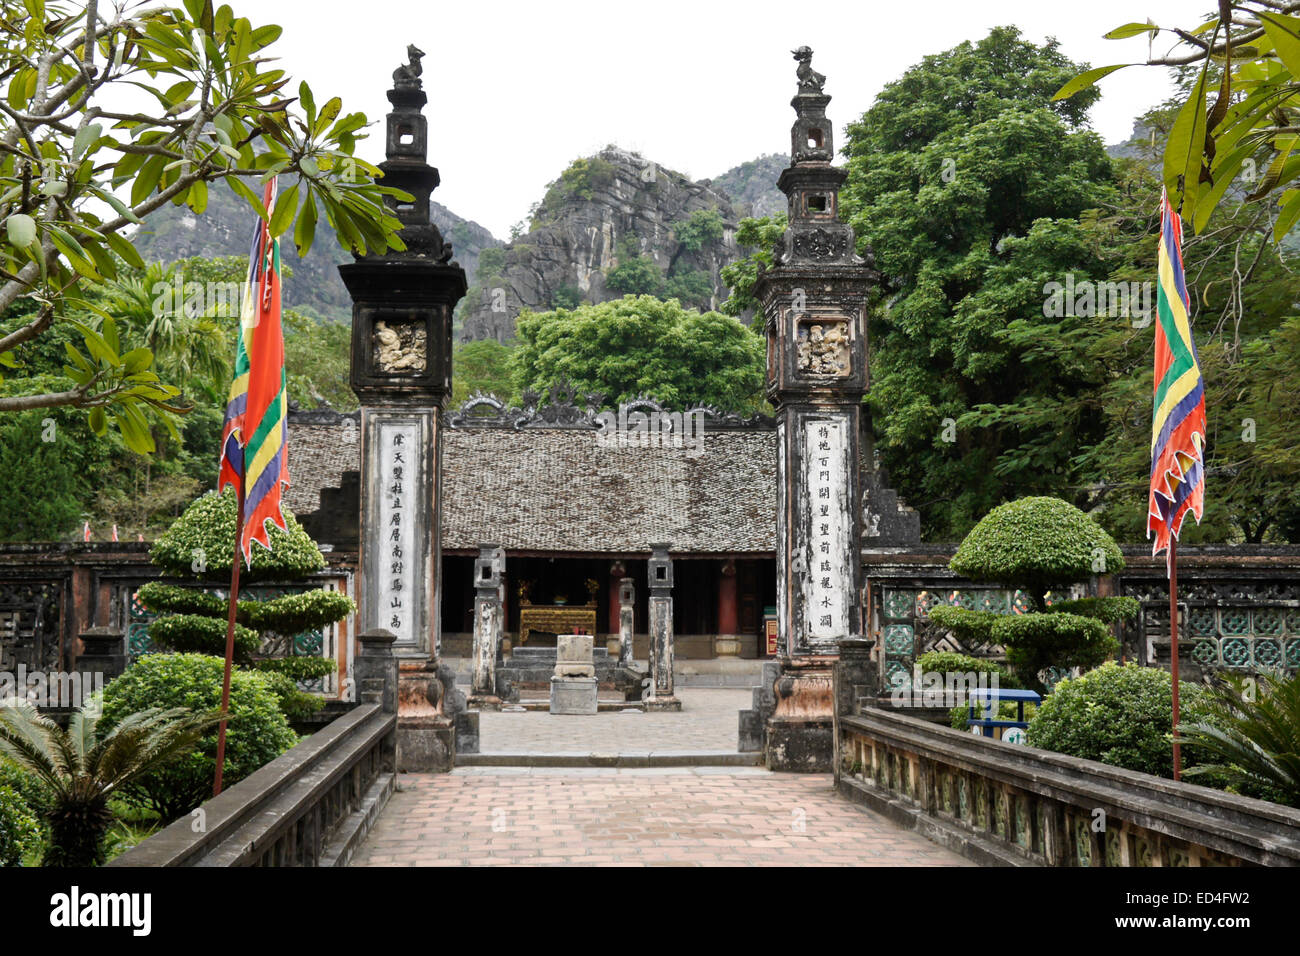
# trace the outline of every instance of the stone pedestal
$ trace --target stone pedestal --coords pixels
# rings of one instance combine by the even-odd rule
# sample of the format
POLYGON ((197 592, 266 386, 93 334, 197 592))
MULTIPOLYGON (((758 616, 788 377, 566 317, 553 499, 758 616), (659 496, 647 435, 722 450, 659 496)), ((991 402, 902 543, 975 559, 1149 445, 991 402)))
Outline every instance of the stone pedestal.
POLYGON ((596 715, 598 708, 598 687, 593 660, 593 635, 558 635, 557 640, 557 657, 550 687, 550 713, 565 715, 596 715))
POLYGON ((105 684, 120 676, 126 667, 127 659, 124 634, 112 627, 89 627, 79 635, 82 643, 82 649, 76 658, 75 671, 81 674, 100 674, 105 684))
POLYGON ((820 656, 781 660, 781 675, 775 682, 775 710, 766 727, 765 763, 769 770, 790 772, 823 773, 833 770, 834 703, 833 678, 834 658, 820 656))

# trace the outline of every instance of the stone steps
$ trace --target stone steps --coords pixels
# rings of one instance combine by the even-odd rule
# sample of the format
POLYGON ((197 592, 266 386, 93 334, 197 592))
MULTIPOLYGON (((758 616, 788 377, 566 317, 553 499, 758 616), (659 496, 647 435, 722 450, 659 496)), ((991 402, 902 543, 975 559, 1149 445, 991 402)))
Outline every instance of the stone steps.
POLYGON ((579 752, 486 753, 457 754, 456 767, 516 767, 529 768, 564 767, 623 768, 723 767, 753 767, 762 765, 762 755, 758 753, 742 753, 723 751, 669 751, 611 753, 579 752))

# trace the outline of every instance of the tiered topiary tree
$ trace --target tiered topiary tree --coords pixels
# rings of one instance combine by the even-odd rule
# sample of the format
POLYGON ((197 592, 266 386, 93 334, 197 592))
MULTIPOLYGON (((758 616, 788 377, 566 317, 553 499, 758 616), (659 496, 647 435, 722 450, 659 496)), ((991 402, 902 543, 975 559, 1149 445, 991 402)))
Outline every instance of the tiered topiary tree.
POLYGON ((1024 686, 1042 692, 1046 688, 1040 674, 1050 668, 1092 668, 1119 649, 1109 626, 1119 620, 1135 618, 1140 607, 1135 599, 1123 597, 1062 600, 1061 591, 1096 574, 1116 573, 1124 568, 1123 554, 1110 536, 1096 522, 1070 503, 1051 497, 1030 497, 1003 504, 986 515, 964 539, 949 565, 953 571, 973 581, 984 581, 1022 590, 1033 608, 1025 614, 1005 614, 954 607, 935 607, 929 618, 966 642, 999 644, 1006 648, 1007 662, 1024 686))
MULTIPOLYGON (((228 609, 228 584, 235 537, 236 501, 232 491, 208 494, 196 500, 151 547, 151 561, 168 576, 193 579, 209 585, 203 589, 150 581, 137 592, 140 602, 158 617, 148 625, 150 640, 161 649, 224 656, 228 609)), ((356 609, 353 600, 345 595, 322 588, 268 600, 240 599, 236 608, 235 663, 267 673, 290 721, 310 716, 324 704, 320 697, 300 691, 297 683, 322 678, 337 671, 333 659, 281 653, 293 636, 341 621, 356 609), (279 653, 266 653, 278 645, 279 653)), ((295 582, 327 566, 323 554, 290 513, 286 512, 288 531, 272 527, 269 551, 254 545, 251 565, 240 574, 242 582, 295 582)))

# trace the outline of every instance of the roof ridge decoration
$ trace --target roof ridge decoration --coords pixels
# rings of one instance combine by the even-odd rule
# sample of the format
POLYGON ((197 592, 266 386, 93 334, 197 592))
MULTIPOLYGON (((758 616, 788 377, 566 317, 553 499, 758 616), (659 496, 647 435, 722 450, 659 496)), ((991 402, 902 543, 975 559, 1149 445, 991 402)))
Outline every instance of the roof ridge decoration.
MULTIPOLYGON (((586 430, 599 430, 602 426, 599 418, 607 409, 603 394, 596 392, 583 394, 580 406, 578 391, 567 379, 561 379, 550 386, 545 404, 538 392, 530 389, 521 394, 523 407, 511 407, 495 395, 477 392, 456 409, 449 411, 447 421, 451 428, 490 428, 519 430, 544 428, 586 430)), ((680 412, 684 416, 699 414, 708 428, 774 428, 776 420, 759 412, 748 416, 711 405, 697 405, 680 412)), ((621 404, 629 412, 676 414, 677 410, 671 409, 650 396, 642 395, 621 404)))

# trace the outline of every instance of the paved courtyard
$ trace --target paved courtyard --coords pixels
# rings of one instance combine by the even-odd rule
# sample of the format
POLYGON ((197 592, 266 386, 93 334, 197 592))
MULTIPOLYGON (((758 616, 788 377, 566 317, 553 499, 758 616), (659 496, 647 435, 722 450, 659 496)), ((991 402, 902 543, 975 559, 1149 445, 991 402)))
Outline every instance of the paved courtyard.
POLYGON ((774 774, 762 769, 708 768, 682 769, 542 769, 460 768, 449 774, 402 774, 397 791, 353 860, 353 866, 521 865, 700 866, 899 866, 970 865, 962 858, 834 794, 829 775, 774 774))
POLYGON ((677 690, 684 706, 681 713, 655 713, 620 711, 601 712, 593 716, 552 715, 544 711, 516 712, 483 712, 480 716, 480 751, 484 753, 552 753, 556 752, 623 753, 666 751, 736 751, 738 744, 738 711, 751 705, 752 694, 750 690, 685 688, 677 690))

